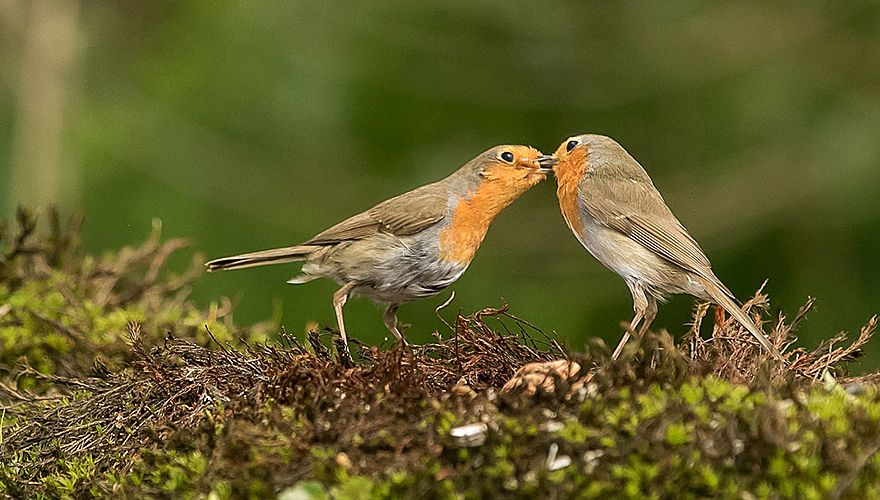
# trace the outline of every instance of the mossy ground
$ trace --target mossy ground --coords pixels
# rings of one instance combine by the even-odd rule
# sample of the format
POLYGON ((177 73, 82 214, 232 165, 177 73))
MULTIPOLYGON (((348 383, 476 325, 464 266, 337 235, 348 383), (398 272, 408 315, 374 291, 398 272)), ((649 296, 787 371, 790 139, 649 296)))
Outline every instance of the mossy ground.
MULTIPOLYGON (((678 347, 666 333, 648 335, 612 364, 605 346, 598 342, 583 353, 571 353, 501 308, 460 317, 433 345, 382 350, 362 346, 355 366, 339 363, 328 344, 330 332, 315 333, 303 342, 264 326, 236 327, 224 302, 202 311, 187 300, 186 283, 197 274, 171 275, 164 268, 165 259, 183 243, 161 241, 157 232, 142 246, 95 259, 76 252, 75 227, 64 229, 56 217, 47 236, 38 236, 34 219, 22 212, 18 229, 6 231, 0 267, 0 489, 8 497, 53 497, 366 498, 599 497, 662 498, 701 497, 764 498, 876 497, 880 493, 880 394, 872 375, 848 379, 843 366, 871 336, 873 318, 850 347, 826 344, 814 351, 786 348, 789 368, 765 358, 735 324, 717 318, 708 339, 698 336, 708 308, 698 305, 693 329, 678 347), (553 391, 499 390, 521 365, 567 357, 583 368, 568 377, 553 375, 553 391)), ((774 319, 771 337, 779 347, 787 345, 809 304, 791 320, 774 319)), ((767 314, 767 298, 760 293, 748 304, 754 313, 767 314)))

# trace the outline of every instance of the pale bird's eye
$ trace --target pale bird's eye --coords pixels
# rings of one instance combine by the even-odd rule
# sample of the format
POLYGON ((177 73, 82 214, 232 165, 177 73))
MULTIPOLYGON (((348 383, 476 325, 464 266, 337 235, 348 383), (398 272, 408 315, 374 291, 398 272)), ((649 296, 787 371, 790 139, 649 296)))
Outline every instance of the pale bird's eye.
POLYGON ((502 153, 501 152, 500 158, 504 161, 508 163, 513 163, 514 159, 514 156, 512 152, 506 151, 502 153))
POLYGON ((566 145, 566 151, 570 153, 578 144, 578 141, 574 140, 570 140, 566 145))

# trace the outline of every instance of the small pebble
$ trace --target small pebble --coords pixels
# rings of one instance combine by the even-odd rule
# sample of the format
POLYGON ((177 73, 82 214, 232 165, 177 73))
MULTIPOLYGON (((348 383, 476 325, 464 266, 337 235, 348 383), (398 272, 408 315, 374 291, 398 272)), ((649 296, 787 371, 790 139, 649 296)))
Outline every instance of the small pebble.
POLYGON ((485 443, 488 426, 483 422, 456 427, 450 430, 450 436, 458 440, 461 446, 470 447, 480 446, 485 443))

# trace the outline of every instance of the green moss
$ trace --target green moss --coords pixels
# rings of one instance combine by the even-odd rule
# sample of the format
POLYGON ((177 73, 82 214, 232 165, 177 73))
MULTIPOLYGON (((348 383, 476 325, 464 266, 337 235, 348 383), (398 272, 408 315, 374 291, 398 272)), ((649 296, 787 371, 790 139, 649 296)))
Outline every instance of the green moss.
POLYGON ((704 396, 704 391, 702 386, 695 383, 689 382, 682 385, 679 389, 679 394, 688 405, 696 405, 703 402, 704 396))
POLYGON ((87 490, 87 486, 91 481, 95 474, 96 470, 96 465, 93 456, 88 454, 81 458, 76 460, 70 460, 64 459, 59 461, 53 474, 47 476, 43 479, 45 488, 44 493, 50 497, 71 497, 83 494, 87 490))
POLYGON ((443 411, 434 416, 435 427, 439 435, 447 435, 458 422, 458 418, 455 413, 448 411, 443 411))
MULTIPOLYGON (((784 404, 784 400, 765 393, 767 404, 756 404, 750 393, 730 384, 692 379, 683 394, 700 394, 705 399, 669 404, 667 392, 649 388, 643 393, 629 393, 638 408, 653 408, 624 418, 622 409, 635 409, 619 392, 594 399, 593 404, 607 408, 591 418, 584 418, 579 402, 569 410, 564 404, 553 412, 563 427, 550 433, 540 429, 539 422, 546 418, 529 412, 499 416, 500 434, 492 434, 486 444, 472 448, 451 448, 451 455, 439 449, 433 459, 398 462, 393 470, 369 469, 367 474, 349 471, 337 463, 338 447, 312 444, 306 457, 295 451, 297 438, 287 425, 304 429, 310 426, 284 406, 260 410, 270 420, 250 428, 213 425, 205 430, 219 447, 236 441, 238 456, 247 458, 248 467, 234 466, 230 454, 213 452, 221 461, 208 460, 208 448, 189 450, 159 449, 143 454, 129 474, 102 477, 88 461, 64 463, 59 471, 43 479, 46 494, 72 495, 96 481, 125 486, 122 491, 189 497, 208 494, 213 498, 301 493, 310 498, 396 498, 432 485, 437 498, 483 497, 489 491, 578 493, 589 499, 612 495, 633 498, 676 496, 738 496, 747 491, 756 498, 783 496, 824 499, 837 485, 843 471, 829 467, 829 457, 822 452, 826 431, 842 442, 837 446, 858 455, 861 444, 850 426, 841 437, 838 429, 825 427, 834 420, 857 421, 866 434, 880 427, 880 422, 864 409, 877 405, 874 396, 857 397, 841 408, 839 395, 821 389, 803 393, 804 407, 784 404), (739 425, 757 418, 776 418, 786 431, 776 435, 753 434, 749 427, 739 425), (546 470, 545 458, 550 444, 557 444, 558 456, 571 456, 571 465, 552 471, 546 470), (283 483, 284 469, 307 467, 307 476, 321 481, 283 483), (712 410, 710 424, 688 418, 692 406, 703 406, 712 410), (759 447, 769 454, 765 467, 748 456, 759 447), (236 433, 260 431, 260 439, 244 442, 236 433), (743 441, 736 453, 725 440, 732 431, 734 439, 743 441), (666 412, 652 411, 662 405, 666 412)), ((458 408, 444 406, 424 417, 433 423, 425 432, 445 437, 455 422, 469 421, 458 408)), ((851 491, 869 492, 880 475, 880 457, 872 457, 860 473, 851 491)), ((364 443, 387 443, 388 433, 380 439, 368 438, 364 443)), ((222 420, 223 411, 215 411, 213 419, 222 420)))
MULTIPOLYGON (((508 478, 513 476, 516 470, 514 464, 505 458, 498 458, 497 455, 495 460, 485 467, 484 471, 485 475, 488 480, 495 480, 508 478)), ((500 448, 496 448, 496 455, 499 449, 500 448)))
MULTIPOLYGON (((743 498, 826 498, 845 485, 844 496, 872 498, 880 494, 880 454, 874 454, 880 432, 880 394, 874 386, 855 397, 836 384, 829 388, 757 382, 748 387, 714 376, 687 375, 672 351, 654 361, 612 364, 596 372, 591 396, 507 398, 482 390, 467 396, 410 391, 425 380, 396 378, 398 389, 368 380, 359 393, 319 378, 297 377, 289 362, 258 374, 259 388, 248 385, 232 394, 218 390, 228 379, 214 378, 204 392, 174 404, 160 423, 149 419, 162 405, 143 405, 143 420, 120 429, 112 421, 91 425, 81 420, 102 446, 90 451, 63 452, 72 439, 63 433, 41 435, 50 418, 88 398, 112 378, 89 378, 96 355, 125 368, 114 374, 146 374, 140 382, 161 378, 166 372, 148 364, 125 365, 132 353, 123 333, 129 321, 138 320, 154 344, 162 342, 165 329, 204 345, 214 342, 203 328, 206 323, 218 340, 263 338, 262 329, 241 329, 218 315, 216 305, 202 310, 188 303, 170 274, 145 282, 145 263, 132 255, 156 256, 159 241, 151 241, 143 252, 124 251, 98 260, 67 258, 68 268, 33 274, 25 264, 0 269, 0 300, 4 321, 0 329, 0 365, 12 366, 21 355, 40 371, 75 376, 86 384, 66 389, 65 397, 44 403, 39 399, 22 406, 6 405, 0 419, 0 487, 8 496, 40 498, 98 496, 198 498, 412 498, 559 497, 610 498, 710 497, 743 498), (483 444, 459 443, 449 435, 453 427, 472 422, 485 422, 489 430, 483 444), (119 281, 104 287, 95 266, 113 268, 119 281), (14 433, 30 422, 39 431, 24 439, 14 433), (198 405, 195 414, 187 413, 188 405, 198 405), (138 445, 121 446, 129 438, 138 445)), ((157 363, 195 372, 211 369, 217 349, 164 358, 157 363)), ((304 360, 327 369, 316 373, 333 375, 347 370, 322 357, 304 360)), ((27 376, 3 383, 46 390, 43 379, 27 376)), ((125 408, 110 408, 117 412, 138 409, 139 399, 128 399, 125 408)), ((273 347, 252 356, 276 357, 284 348, 273 347)), ((390 368, 399 378, 400 358, 390 368)), ((503 381, 509 370, 493 375, 503 381)), ((450 360, 450 373, 461 368, 450 360)), ((365 370, 360 377, 380 377, 365 370)))
POLYGON ((560 438, 571 443, 584 443, 589 439, 596 435, 595 429, 591 429, 574 419, 567 419, 563 425, 562 429, 555 434, 560 438))
MULTIPOLYGON (((72 244, 77 238, 73 234, 47 238, 32 232, 23 240, 27 249, 8 262, 0 254, 0 303, 4 307, 0 329, 0 365, 13 366, 21 358, 25 358, 38 372, 63 375, 88 373, 97 355, 109 363, 123 363, 130 357, 125 326, 132 322, 138 323, 151 343, 161 342, 167 331, 179 337, 193 339, 205 345, 213 341, 205 330, 206 324, 220 342, 243 339, 263 341, 269 331, 265 325, 251 329, 234 327, 225 311, 219 315, 216 304, 203 311, 187 300, 189 282, 200 272, 198 262, 187 272, 189 279, 164 269, 167 258, 183 246, 180 241, 160 242, 159 225, 143 244, 98 258, 80 255, 72 244), (46 269, 47 261, 63 267, 46 269)), ((19 388, 36 388, 34 379, 22 378, 19 388)))
POLYGON ((666 443, 672 446, 677 446, 688 442, 690 438, 687 426, 681 423, 670 423, 666 429, 666 443))

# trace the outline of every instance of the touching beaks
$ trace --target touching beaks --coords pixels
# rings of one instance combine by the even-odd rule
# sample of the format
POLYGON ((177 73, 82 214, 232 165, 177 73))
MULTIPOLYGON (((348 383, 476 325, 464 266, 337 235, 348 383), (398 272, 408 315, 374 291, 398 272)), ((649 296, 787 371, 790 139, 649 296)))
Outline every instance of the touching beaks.
POLYGON ((551 172, 556 164, 557 163, 556 158, 552 155, 542 155, 536 158, 541 170, 545 172, 551 172))

